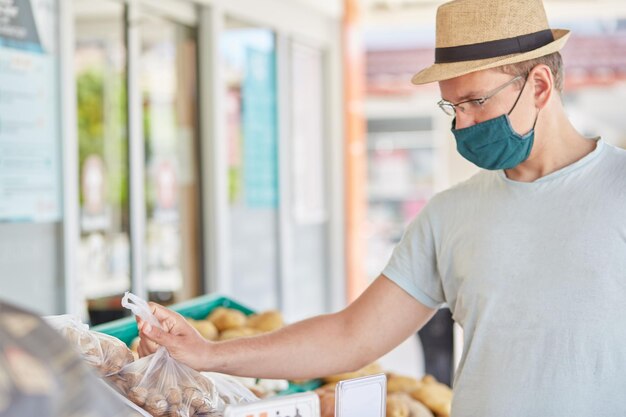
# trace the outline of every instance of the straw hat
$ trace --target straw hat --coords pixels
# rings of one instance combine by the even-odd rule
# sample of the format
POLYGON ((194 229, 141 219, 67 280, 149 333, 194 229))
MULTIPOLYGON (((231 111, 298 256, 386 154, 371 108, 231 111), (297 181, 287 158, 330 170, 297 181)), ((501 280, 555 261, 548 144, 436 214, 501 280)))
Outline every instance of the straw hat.
POLYGON ((440 6, 437 11, 435 64, 415 74, 412 79, 413 84, 422 84, 449 79, 472 72, 533 59, 559 51, 565 44, 569 36, 569 30, 549 28, 545 11, 541 0, 455 0, 440 6))

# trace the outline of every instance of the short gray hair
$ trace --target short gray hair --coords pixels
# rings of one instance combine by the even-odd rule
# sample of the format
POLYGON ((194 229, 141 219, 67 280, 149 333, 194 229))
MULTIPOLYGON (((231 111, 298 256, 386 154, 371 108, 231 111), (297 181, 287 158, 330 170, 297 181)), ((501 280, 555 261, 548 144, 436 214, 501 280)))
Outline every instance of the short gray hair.
POLYGON ((564 77, 563 70, 563 62, 561 54, 557 51, 557 52, 537 58, 512 64, 504 65, 495 69, 509 75, 527 77, 531 70, 538 65, 542 64, 549 67, 554 77, 554 87, 560 94, 563 90, 564 77))

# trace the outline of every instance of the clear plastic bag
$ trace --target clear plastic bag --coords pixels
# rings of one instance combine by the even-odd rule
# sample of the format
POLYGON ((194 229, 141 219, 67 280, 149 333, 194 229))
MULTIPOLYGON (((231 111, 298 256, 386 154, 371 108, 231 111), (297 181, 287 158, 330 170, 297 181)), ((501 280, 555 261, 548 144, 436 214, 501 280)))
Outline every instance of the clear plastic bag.
POLYGON ((259 399, 255 394, 236 379, 228 375, 211 372, 204 372, 201 374, 213 382, 217 389, 219 396, 225 405, 232 405, 249 403, 259 401, 259 399))
POLYGON ((102 333, 90 331, 88 325, 81 322, 78 317, 71 315, 62 315, 58 316, 49 316, 44 318, 53 328, 57 329, 82 356, 86 362, 98 370, 102 376, 107 377, 116 374, 125 366, 134 360, 132 353, 122 341, 114 337, 102 333))
MULTIPOLYGON (((172 358, 164 347, 159 347, 155 353, 140 359, 122 369, 119 375, 124 384, 117 384, 119 388, 123 388, 129 399, 156 417, 183 417, 206 416, 222 416, 226 403, 221 399, 214 383, 205 376, 172 358)), ((152 314, 146 302, 133 294, 126 293, 122 301, 122 305, 153 326, 163 328, 152 314)))
POLYGON ((57 330, 51 327, 48 320, 42 320, 37 314, 0 301, 0 416, 7 417, 70 417, 151 417, 147 414, 140 414, 111 391, 86 362, 57 330))
POLYGON ((119 375, 125 383, 126 394, 129 399, 139 406, 143 408, 155 417, 175 417, 212 416, 220 415, 223 411, 224 405, 214 384, 208 379, 192 369, 174 360, 164 348, 159 348, 155 353, 138 360, 123 369, 119 375))

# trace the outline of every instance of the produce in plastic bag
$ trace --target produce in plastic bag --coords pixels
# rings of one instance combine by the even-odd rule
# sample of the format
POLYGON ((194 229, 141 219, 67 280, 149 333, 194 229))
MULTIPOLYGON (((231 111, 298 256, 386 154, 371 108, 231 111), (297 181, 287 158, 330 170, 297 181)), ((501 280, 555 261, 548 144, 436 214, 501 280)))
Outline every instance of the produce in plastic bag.
POLYGON ((71 345, 75 347, 85 360, 89 364, 97 369, 101 375, 107 377, 116 374, 125 366, 134 360, 132 353, 123 342, 116 338, 102 333, 90 331, 89 326, 81 322, 78 317, 71 315, 62 315, 58 316, 49 316, 45 318, 48 323, 59 331, 71 345))
POLYGON ((0 417, 143 417, 138 412, 109 390, 102 380, 97 377, 93 370, 60 333, 35 313, 0 300, 0 417))
POLYGON ((211 372, 204 372, 201 374, 213 382, 221 399, 225 405, 232 405, 250 403, 260 400, 255 394, 236 379, 228 375, 211 372))
POLYGON ((208 379, 192 369, 176 361, 170 356, 165 348, 160 348, 153 354, 142 358, 126 367, 121 371, 120 376, 125 383, 126 394, 131 401, 143 408, 155 417, 175 417, 209 416, 221 414, 225 404, 220 399, 215 385, 208 379))
POLYGON ((247 389, 258 398, 261 399, 269 398, 277 395, 281 392, 289 388, 289 381, 280 379, 262 379, 246 377, 232 376, 228 375, 229 379, 233 380, 240 384, 247 389))
MULTIPOLYGON (((125 384, 123 387, 129 399, 156 417, 176 417, 217 416, 222 415, 226 403, 221 399, 214 383, 198 372, 172 358, 164 347, 159 347, 155 353, 140 359, 124 368, 119 375, 125 384)), ((122 301, 122 305, 153 326, 163 328, 152 314, 146 302, 132 294, 126 293, 122 301)))

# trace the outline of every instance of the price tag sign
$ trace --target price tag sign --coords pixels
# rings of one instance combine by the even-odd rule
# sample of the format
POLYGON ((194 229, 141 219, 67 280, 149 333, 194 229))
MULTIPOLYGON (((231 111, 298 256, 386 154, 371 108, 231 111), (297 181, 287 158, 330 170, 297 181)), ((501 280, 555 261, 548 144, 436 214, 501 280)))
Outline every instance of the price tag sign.
POLYGON ((335 405, 335 417, 386 417, 386 376, 383 374, 376 375, 342 381, 337 384, 335 396, 336 400, 335 405))
POLYGON ((224 417, 320 417, 319 397, 314 393, 309 393, 297 394, 272 398, 252 403, 246 404, 227 406, 224 417))

